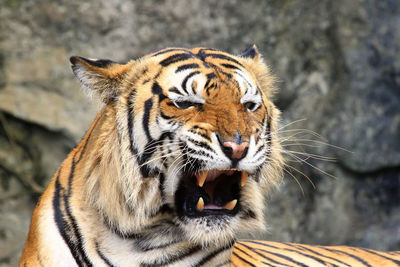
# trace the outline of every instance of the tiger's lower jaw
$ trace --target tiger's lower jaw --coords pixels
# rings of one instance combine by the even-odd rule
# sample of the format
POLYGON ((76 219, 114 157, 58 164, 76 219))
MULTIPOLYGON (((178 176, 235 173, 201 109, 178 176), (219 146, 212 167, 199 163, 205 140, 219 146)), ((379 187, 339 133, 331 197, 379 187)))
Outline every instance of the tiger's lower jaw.
POLYGON ((194 218, 183 221, 181 221, 180 225, 185 235, 185 239, 192 243, 199 245, 206 248, 218 247, 216 248, 224 247, 234 242, 237 238, 238 230, 240 227, 240 219, 233 217, 221 217, 218 224, 215 220, 211 221, 209 217, 198 218, 194 218))
MULTIPOLYGON (((185 174, 181 178, 177 189, 175 193, 175 206, 180 226, 188 240, 205 247, 214 246, 222 247, 227 245, 235 239, 239 231, 246 227, 250 223, 248 218, 244 224, 243 218, 249 205, 248 193, 243 200, 241 195, 249 189, 246 188, 247 172, 234 169, 225 169, 221 170, 211 170, 185 174)), ((259 229, 258 225, 253 225, 254 229, 259 229)), ((250 221, 255 220, 250 217, 250 221)))

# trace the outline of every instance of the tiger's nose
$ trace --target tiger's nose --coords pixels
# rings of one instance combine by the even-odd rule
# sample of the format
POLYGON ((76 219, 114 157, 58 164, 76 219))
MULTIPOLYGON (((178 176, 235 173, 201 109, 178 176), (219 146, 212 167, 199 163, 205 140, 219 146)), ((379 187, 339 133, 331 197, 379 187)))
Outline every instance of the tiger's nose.
POLYGON ((239 144, 235 142, 229 141, 225 141, 227 142, 223 142, 223 146, 224 152, 230 159, 234 159, 239 160, 245 157, 246 156, 249 144, 248 142, 242 142, 239 144))

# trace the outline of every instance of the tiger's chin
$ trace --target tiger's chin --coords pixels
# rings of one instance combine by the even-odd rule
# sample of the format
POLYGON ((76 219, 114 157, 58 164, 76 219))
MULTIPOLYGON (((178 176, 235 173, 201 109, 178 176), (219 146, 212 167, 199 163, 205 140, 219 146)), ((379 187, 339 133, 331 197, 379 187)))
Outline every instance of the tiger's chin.
MULTIPOLYGON (((240 230, 258 229, 263 228, 263 220, 256 218, 255 213, 262 213, 262 211, 255 212, 249 216, 249 206, 253 206, 253 201, 250 197, 248 190, 257 190, 252 182, 246 185, 247 179, 249 174, 243 170, 233 169, 214 169, 183 174, 175 194, 175 204, 180 226, 183 230, 188 240, 203 246, 226 246, 231 244, 240 230)), ((254 200, 259 199, 256 196, 254 200)))
POLYGON ((183 229, 186 239, 193 243, 198 244, 204 247, 223 247, 227 246, 233 242, 236 238, 239 226, 240 226, 240 219, 234 217, 228 216, 220 216, 217 221, 216 219, 211 217, 193 218, 187 219, 180 222, 181 229, 183 229))

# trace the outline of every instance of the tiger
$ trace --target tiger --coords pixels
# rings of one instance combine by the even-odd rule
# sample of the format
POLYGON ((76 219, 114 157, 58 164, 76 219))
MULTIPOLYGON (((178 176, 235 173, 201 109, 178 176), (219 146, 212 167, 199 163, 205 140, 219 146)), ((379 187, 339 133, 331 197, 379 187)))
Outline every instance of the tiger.
POLYGON ((103 106, 79 144, 70 153, 58 169, 34 209, 29 232, 18 266, 246 266, 384 266, 393 266, 399 263, 399 252, 385 252, 343 247, 325 247, 251 240, 238 240, 238 232, 265 230, 264 213, 264 197, 281 184, 284 164, 278 131, 280 112, 272 100, 276 90, 275 77, 265 63, 256 46, 252 45, 239 55, 203 47, 193 48, 169 47, 124 63, 101 59, 92 59, 76 56, 70 57, 73 73, 90 94, 94 94, 103 102, 103 106))

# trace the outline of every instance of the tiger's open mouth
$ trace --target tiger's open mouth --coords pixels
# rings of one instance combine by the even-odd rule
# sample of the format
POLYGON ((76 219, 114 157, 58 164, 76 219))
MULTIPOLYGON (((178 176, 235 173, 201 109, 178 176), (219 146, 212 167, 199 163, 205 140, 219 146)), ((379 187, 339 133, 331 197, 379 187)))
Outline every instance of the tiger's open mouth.
POLYGON ((234 169, 222 170, 218 170, 208 170, 184 175, 183 179, 181 181, 175 196, 175 201, 178 213, 181 216, 196 217, 226 215, 233 215, 237 214, 240 208, 240 193, 241 187, 245 185, 248 176, 247 172, 234 169))

